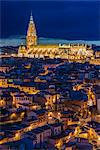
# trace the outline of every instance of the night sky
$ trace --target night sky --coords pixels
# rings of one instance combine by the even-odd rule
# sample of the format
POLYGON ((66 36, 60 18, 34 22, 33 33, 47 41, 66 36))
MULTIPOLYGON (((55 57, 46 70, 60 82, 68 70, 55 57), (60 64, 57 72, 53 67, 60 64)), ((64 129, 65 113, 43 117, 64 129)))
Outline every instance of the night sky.
POLYGON ((84 1, 80 0, 76 1, 77 0, 69 1, 63 1, 65 0, 59 1, 33 1, 17 0, 19 1, 12 0, 8 0, 6 1, 2 0, 1 3, 1 38, 6 38, 12 36, 22 35, 26 35, 27 25, 28 24, 31 11, 32 11, 38 34, 39 37, 44 37, 57 38, 71 40, 100 40, 100 9, 99 11, 100 5, 100 1, 92 0, 84 1))

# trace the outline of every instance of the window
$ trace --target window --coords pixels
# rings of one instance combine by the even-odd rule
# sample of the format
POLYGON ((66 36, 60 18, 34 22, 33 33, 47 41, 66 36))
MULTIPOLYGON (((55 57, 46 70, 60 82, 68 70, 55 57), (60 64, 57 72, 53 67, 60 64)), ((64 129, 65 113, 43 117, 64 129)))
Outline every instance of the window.
POLYGON ((58 127, 58 133, 60 133, 60 129, 58 127))
POLYGON ((55 129, 55 134, 57 134, 57 129, 55 129))

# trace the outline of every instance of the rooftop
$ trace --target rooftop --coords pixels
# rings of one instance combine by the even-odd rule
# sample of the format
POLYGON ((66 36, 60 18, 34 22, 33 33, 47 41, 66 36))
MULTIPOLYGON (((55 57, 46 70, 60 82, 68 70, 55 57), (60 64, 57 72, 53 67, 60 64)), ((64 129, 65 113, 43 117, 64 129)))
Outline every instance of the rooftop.
POLYGON ((34 110, 33 112, 37 114, 37 115, 41 115, 45 113, 46 111, 46 109, 41 109, 39 110, 34 110))

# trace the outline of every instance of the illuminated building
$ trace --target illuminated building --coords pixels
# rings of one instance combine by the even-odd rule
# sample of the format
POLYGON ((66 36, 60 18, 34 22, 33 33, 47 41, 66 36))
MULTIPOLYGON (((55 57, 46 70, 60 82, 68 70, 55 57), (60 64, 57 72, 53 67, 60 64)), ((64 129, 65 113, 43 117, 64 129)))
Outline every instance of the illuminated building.
POLYGON ((37 45, 37 38, 35 25, 33 21, 33 18, 31 13, 30 20, 28 28, 26 40, 27 44, 27 49, 31 50, 30 49, 34 46, 37 45))
POLYGON ((3 87, 7 87, 8 86, 7 79, 3 78, 3 80, 1 77, 0 82, 0 86, 3 87))
POLYGON ((5 73, 9 71, 10 69, 10 67, 8 66, 3 65, 3 67, 1 64, 0 69, 0 71, 5 73))
POLYGON ((100 51, 96 51, 95 53, 95 57, 98 58, 100 58, 100 51))
POLYGON ((91 106, 96 105, 96 101, 94 93, 90 90, 92 89, 89 89, 88 94, 88 105, 91 106))
POLYGON ((12 94, 13 98, 13 105, 15 105, 17 107, 21 107, 26 104, 29 105, 27 104, 32 104, 33 98, 33 96, 29 94, 21 93, 21 92, 16 94, 12 94))
POLYGON ((12 102, 13 100, 11 95, 9 94, 11 93, 0 91, 0 108, 11 108, 12 106, 12 102))
POLYGON ((71 60, 81 60, 88 59, 86 58, 92 59, 94 58, 93 54, 93 50, 92 50, 91 46, 89 46, 85 44, 38 44, 38 40, 35 26, 32 15, 31 13, 30 20, 28 27, 26 39, 26 46, 22 44, 23 45, 19 46, 18 52, 18 56, 21 57, 28 57, 35 58, 33 57, 39 58, 43 58, 47 57, 52 58, 61 58, 71 60))

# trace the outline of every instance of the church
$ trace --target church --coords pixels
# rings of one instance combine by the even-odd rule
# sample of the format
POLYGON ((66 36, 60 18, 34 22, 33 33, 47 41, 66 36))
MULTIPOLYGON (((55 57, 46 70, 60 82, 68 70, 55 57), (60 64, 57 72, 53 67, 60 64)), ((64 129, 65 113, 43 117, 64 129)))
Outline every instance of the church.
POLYGON ((31 14, 29 23, 26 37, 26 45, 23 45, 23 44, 19 46, 18 53, 18 57, 22 57, 39 58, 52 58, 50 59, 59 58, 71 60, 83 60, 89 58, 89 59, 93 59, 94 55, 93 57, 93 51, 91 47, 91 46, 84 44, 59 44, 61 43, 57 44, 38 44, 38 40, 35 24, 33 20, 33 18, 32 14, 31 14))

